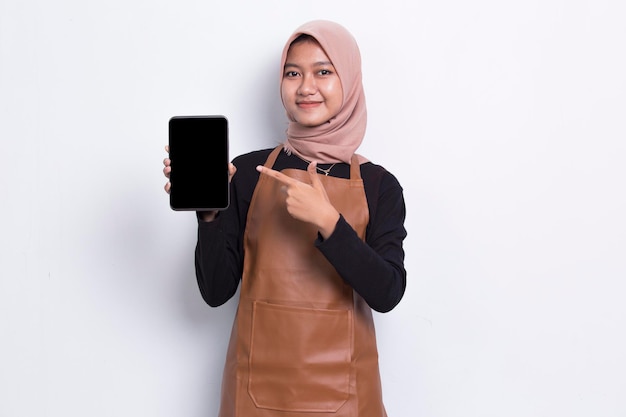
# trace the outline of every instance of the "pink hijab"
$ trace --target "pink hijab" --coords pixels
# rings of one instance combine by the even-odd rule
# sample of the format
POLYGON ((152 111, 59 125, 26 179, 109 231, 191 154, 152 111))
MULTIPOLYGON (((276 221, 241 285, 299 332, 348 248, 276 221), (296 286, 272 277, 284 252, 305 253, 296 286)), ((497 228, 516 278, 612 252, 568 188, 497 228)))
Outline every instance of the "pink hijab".
MULTIPOLYGON (((360 145, 365 134, 367 117, 365 98, 362 84, 361 59, 358 46, 352 35, 342 26, 333 22, 321 20, 306 23, 297 29, 291 36, 284 47, 281 60, 281 88, 283 70, 290 45, 299 36, 303 34, 310 35, 316 39, 330 59, 333 64, 341 82, 343 93, 343 104, 338 114, 326 123, 316 127, 305 127, 300 125, 287 113, 290 122, 287 131, 287 138, 283 146, 288 154, 292 152, 305 159, 322 163, 350 162, 352 156, 360 145)), ((364 162, 366 158, 360 157, 360 163, 364 162)))

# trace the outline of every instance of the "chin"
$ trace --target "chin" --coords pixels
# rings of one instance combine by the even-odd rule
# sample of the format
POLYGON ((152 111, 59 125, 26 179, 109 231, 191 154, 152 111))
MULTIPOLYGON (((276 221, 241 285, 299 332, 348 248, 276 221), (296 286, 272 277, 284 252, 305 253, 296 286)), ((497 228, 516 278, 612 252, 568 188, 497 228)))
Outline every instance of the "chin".
POLYGON ((326 120, 319 120, 303 119, 305 120, 300 119, 296 119, 297 123, 304 127, 309 127, 311 128, 316 127, 322 125, 328 121, 326 120))

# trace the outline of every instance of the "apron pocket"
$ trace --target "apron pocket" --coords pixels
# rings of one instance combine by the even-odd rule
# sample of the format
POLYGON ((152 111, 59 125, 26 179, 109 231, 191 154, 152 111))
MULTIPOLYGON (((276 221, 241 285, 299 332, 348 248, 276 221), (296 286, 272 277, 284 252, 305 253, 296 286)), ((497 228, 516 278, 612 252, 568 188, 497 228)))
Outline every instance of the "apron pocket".
POLYGON ((351 310, 312 309, 264 303, 256 301, 253 305, 252 335, 250 353, 249 394, 257 407, 267 409, 297 412, 336 412, 348 399, 349 393, 352 339, 353 329, 351 310))

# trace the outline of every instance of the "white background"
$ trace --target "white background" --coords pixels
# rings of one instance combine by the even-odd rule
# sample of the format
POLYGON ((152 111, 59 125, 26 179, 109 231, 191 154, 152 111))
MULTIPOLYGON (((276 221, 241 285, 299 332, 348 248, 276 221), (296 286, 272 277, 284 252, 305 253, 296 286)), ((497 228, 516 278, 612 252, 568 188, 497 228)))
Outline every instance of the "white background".
POLYGON ((231 156, 280 143, 286 125, 278 94, 278 62, 283 43, 297 26, 316 17, 339 21, 351 30, 361 46, 369 116, 368 133, 360 152, 393 172, 403 184, 408 212, 406 245, 408 284, 404 300, 390 314, 376 314, 385 401, 390 417, 486 417, 585 416, 622 417, 626 415, 626 215, 626 3, 620 0, 430 1, 358 1, 310 2, 276 1, 0 0, 0 338, 0 416, 102 416, 199 417, 216 415, 222 367, 236 301, 214 310, 202 303, 195 281, 193 259, 196 231, 194 215, 170 211, 161 171, 169 116, 222 113, 230 119, 231 156))

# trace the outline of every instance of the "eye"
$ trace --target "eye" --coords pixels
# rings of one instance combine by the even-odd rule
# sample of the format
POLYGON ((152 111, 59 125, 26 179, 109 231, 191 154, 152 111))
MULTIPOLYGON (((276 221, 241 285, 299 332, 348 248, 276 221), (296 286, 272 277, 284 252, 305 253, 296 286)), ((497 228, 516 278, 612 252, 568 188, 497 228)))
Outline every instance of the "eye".
POLYGON ((295 71, 286 71, 284 76, 287 78, 291 78, 296 77, 300 74, 299 73, 295 71))
POLYGON ((325 76, 330 75, 333 73, 329 70, 327 69, 323 69, 318 72, 319 74, 325 76))

